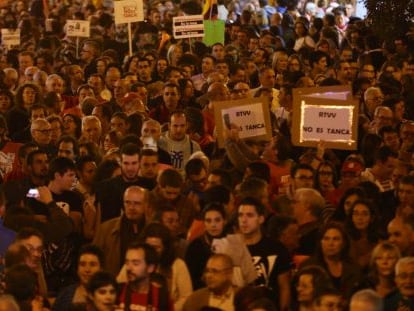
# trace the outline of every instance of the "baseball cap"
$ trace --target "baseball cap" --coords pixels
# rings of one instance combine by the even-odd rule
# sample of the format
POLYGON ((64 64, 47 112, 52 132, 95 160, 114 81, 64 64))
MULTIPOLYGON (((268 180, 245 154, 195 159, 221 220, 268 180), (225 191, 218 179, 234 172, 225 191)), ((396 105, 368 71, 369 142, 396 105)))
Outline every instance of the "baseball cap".
POLYGON ((351 160, 347 160, 349 161, 345 161, 342 166, 341 171, 342 172, 344 173, 349 172, 361 173, 364 169, 364 168, 360 162, 351 160))

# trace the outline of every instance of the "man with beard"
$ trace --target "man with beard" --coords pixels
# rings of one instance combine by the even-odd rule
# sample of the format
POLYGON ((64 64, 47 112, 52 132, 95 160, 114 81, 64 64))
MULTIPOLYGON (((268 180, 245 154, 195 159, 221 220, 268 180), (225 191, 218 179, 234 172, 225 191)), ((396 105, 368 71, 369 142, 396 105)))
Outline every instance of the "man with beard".
POLYGON ((147 190, 138 186, 131 186, 125 190, 123 198, 124 211, 123 215, 104 222, 99 226, 96 234, 93 243, 98 246, 103 250, 105 255, 104 266, 104 270, 116 275, 121 269, 121 262, 124 257, 130 243, 137 240, 145 224, 145 211, 148 205, 148 195, 147 190))
POLYGON ((139 161, 139 173, 138 171, 139 179, 143 187, 151 191, 155 187, 157 182, 156 180, 158 173, 159 168, 158 153, 151 149, 143 149, 140 154, 139 161))
POLYGON ((139 169, 139 154, 140 152, 138 146, 132 143, 126 143, 121 150, 121 175, 116 177, 111 178, 100 183, 96 188, 97 189, 96 196, 97 201, 101 209, 101 222, 120 216, 123 205, 123 196, 126 189, 131 186, 144 186, 138 175, 139 169))
POLYGON ((149 307, 154 311, 168 311, 174 309, 171 301, 168 297, 168 292, 166 280, 158 274, 154 274, 156 270, 159 260, 156 250, 147 244, 141 243, 135 243, 128 246, 125 258, 125 264, 127 271, 127 276, 128 282, 122 285, 120 297, 120 307, 126 310, 145 310, 149 307))
POLYGON ((169 207, 173 207, 178 213, 180 220, 180 233, 186 233, 192 223, 198 212, 198 206, 195 206, 193 202, 182 193, 184 182, 183 178, 177 170, 171 168, 163 171, 157 179, 157 185, 149 194, 149 207, 146 211, 147 219, 152 219, 156 214, 169 207))
POLYGON ((29 190, 30 189, 46 185, 48 175, 49 163, 48 156, 46 152, 42 150, 37 149, 30 152, 27 157, 26 162, 28 176, 21 180, 16 181, 14 180, 8 182, 4 185, 4 189, 6 197, 6 201, 9 206, 14 205, 12 204, 20 205, 22 201, 26 201, 26 196, 29 190))

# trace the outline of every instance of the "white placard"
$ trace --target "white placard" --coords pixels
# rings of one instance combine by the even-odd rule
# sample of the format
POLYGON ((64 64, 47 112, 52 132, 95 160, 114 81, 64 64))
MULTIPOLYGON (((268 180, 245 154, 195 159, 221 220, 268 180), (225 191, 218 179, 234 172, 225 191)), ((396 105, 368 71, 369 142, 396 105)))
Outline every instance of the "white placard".
POLYGON ((65 28, 66 28, 66 34, 67 36, 76 37, 90 37, 90 23, 89 21, 81 20, 67 20, 65 28))
MULTIPOLYGON (((255 104, 242 106, 238 107, 234 107, 221 110, 223 122, 227 119, 233 124, 239 127, 239 137, 243 139, 262 135, 266 135, 265 118, 263 112, 263 106, 260 102, 255 104)), ((226 126, 224 122, 222 126, 226 126)))
POLYGON ((300 129, 300 142, 309 141, 343 142, 348 142, 352 141, 352 137, 354 112, 354 107, 349 105, 340 106, 338 105, 307 105, 303 100, 301 107, 301 111, 302 115, 300 129))
POLYGON ((204 37, 204 24, 203 15, 189 15, 186 16, 173 17, 173 35, 175 39, 189 38, 200 37, 204 37))
POLYGON ((114 1, 114 10, 115 22, 116 24, 129 23, 143 21, 144 19, 143 0, 122 0, 120 1, 114 1))
POLYGON ((20 29, 15 29, 17 30, 3 28, 2 30, 1 28, 2 44, 2 45, 6 47, 8 50, 19 46, 20 44, 20 29))

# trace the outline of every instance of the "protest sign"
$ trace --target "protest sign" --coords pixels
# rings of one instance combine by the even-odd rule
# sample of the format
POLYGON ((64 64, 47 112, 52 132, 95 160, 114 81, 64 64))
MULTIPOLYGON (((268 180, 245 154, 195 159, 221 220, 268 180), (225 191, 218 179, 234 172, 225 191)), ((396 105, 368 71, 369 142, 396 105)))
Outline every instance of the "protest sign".
POLYGON ((90 37, 90 23, 89 21, 81 20, 67 20, 66 25, 66 34, 67 36, 78 37, 90 37))
POLYGON ((302 88, 293 90, 292 139, 294 145, 312 147, 316 147, 320 141, 324 141, 326 148, 336 149, 355 150, 357 146, 358 110, 358 102, 352 98, 352 89, 348 86, 335 86, 331 87, 302 88))
POLYGON ((264 97, 254 98, 226 101, 213 102, 214 108, 215 122, 218 142, 220 147, 224 147, 223 131, 230 126, 236 126, 239 130, 239 137, 242 139, 267 140, 271 139, 271 132, 270 113, 268 99, 264 97))
POLYGON ((144 21, 144 17, 143 0, 122 0, 120 1, 114 1, 114 10, 115 24, 119 24, 128 23, 128 32, 129 52, 129 56, 132 56, 132 40, 131 23, 135 22, 144 21))
POLYGON ((191 38, 200 37, 204 37, 204 23, 202 15, 189 15, 183 16, 173 17, 173 35, 175 39, 191 38))
POLYGON ((143 21, 144 19, 143 0, 122 0, 120 1, 114 1, 114 15, 116 24, 129 23, 143 21))
POLYGON ((0 8, 5 8, 9 6, 9 1, 7 0, 0 0, 0 8))
POLYGON ((224 44, 225 32, 225 22, 222 20, 204 20, 204 34, 203 43, 207 45, 207 46, 211 46, 216 43, 220 43, 224 44))
POLYGON ((6 47, 8 51, 9 50, 13 48, 19 47, 20 43, 20 29, 10 29, 2 28, 1 31, 2 45, 6 47))

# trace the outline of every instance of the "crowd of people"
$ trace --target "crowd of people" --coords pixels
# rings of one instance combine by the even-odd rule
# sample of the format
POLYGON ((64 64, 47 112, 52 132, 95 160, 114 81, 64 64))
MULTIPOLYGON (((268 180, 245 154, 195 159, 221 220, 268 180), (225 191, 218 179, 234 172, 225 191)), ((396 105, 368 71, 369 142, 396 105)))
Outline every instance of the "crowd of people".
POLYGON ((198 1, 144 0, 145 21, 132 23, 132 55, 129 55, 128 25, 114 23, 113 1, 61 1, 21 0, 0 2, 0 28, 20 29, 20 45, 12 46, 4 39, 0 56, 0 310, 112 311, 117 310, 329 311, 334 310, 369 311, 414 311, 414 78, 413 39, 408 31, 384 41, 367 21, 356 16, 354 1, 240 0, 209 2, 203 6, 198 1), (292 146, 293 92, 295 88, 346 85, 359 105, 357 151, 328 149, 323 141, 313 148, 292 146), (242 139, 239 127, 226 120, 217 128, 215 114, 222 101, 246 99, 260 96, 268 105, 271 123, 271 140, 242 139), (172 33, 173 16, 203 14, 209 19, 225 21, 225 41, 206 46, 200 38, 175 40, 172 33), (65 24, 68 19, 90 21, 90 38, 67 37, 65 24))

